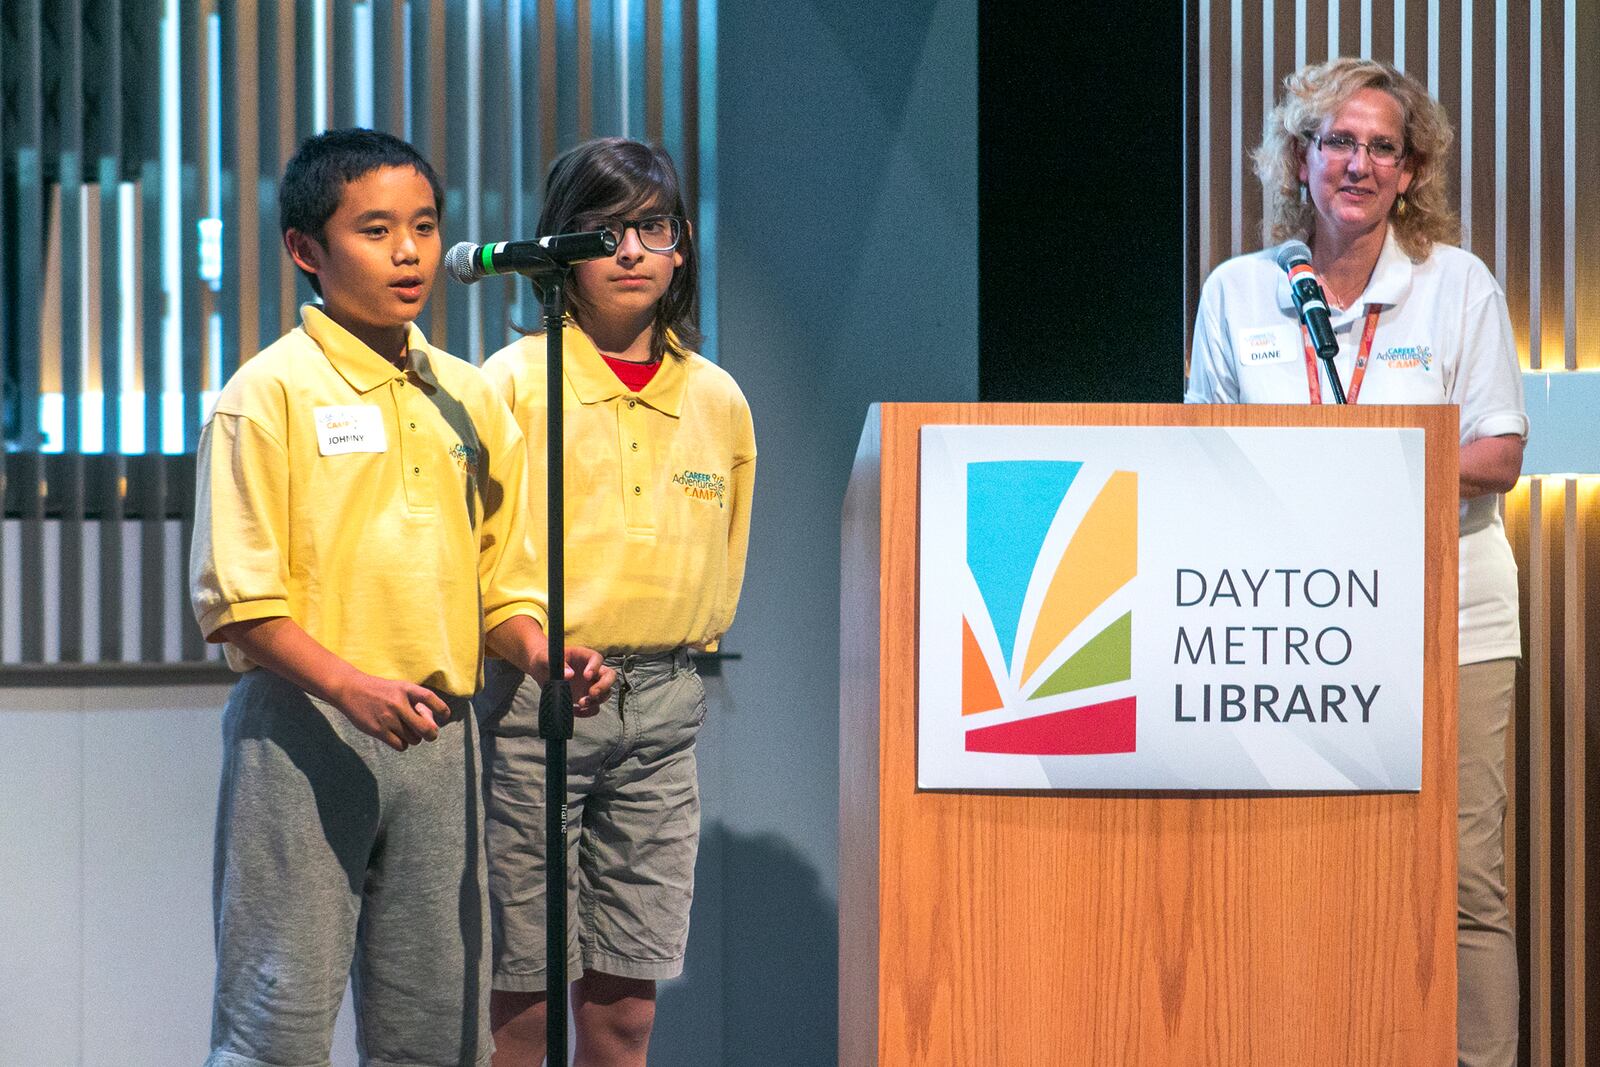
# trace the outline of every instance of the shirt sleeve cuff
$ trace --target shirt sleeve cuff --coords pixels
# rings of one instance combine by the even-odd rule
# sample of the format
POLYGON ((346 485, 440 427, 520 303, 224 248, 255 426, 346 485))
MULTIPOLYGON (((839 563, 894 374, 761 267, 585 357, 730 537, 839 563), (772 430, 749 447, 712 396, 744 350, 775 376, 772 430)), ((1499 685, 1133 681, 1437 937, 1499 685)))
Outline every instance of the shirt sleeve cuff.
POLYGON ((205 614, 199 621, 200 628, 207 641, 213 643, 222 643, 223 639, 215 635, 218 630, 232 623, 274 617, 284 617, 290 614, 286 599, 274 598, 219 605, 205 614))
POLYGON ((536 604, 525 602, 518 602, 501 606, 487 613, 484 618, 484 632, 489 632, 508 620, 517 616, 526 616, 535 620, 543 631, 548 632, 548 618, 546 612, 536 604))
POLYGON ((1516 435, 1526 440, 1528 433, 1528 421, 1525 415, 1513 412, 1505 412, 1485 416, 1478 419, 1463 436, 1463 441, 1472 441, 1487 437, 1510 435, 1516 435))

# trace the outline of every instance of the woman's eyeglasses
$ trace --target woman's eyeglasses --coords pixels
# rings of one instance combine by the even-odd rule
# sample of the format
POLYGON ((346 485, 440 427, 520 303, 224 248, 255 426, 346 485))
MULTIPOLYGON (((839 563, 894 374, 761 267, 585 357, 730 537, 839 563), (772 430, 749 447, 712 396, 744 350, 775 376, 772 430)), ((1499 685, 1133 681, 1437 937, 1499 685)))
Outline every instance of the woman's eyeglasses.
POLYGON ((1404 159, 1404 151, 1402 147, 1386 139, 1375 139, 1369 142, 1362 142, 1343 134, 1331 134, 1312 137, 1326 158, 1338 162, 1349 160, 1360 148, 1365 148, 1372 165, 1390 168, 1397 165, 1404 159))

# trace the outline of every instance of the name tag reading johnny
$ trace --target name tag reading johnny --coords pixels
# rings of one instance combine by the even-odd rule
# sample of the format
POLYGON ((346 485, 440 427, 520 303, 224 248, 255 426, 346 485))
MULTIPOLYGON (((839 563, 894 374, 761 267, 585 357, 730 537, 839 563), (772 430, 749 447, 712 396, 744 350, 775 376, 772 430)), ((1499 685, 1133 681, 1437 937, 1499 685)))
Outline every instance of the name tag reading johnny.
POLYGON ((314 417, 319 443, 320 454, 326 456, 356 453, 381 453, 387 450, 386 433, 380 409, 373 405, 316 407, 314 417))

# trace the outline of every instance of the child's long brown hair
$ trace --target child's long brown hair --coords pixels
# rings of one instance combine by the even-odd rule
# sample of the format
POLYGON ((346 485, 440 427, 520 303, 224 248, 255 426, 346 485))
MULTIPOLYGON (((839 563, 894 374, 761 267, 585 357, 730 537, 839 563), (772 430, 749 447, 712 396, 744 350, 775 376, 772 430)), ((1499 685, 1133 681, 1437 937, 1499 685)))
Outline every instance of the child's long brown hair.
MULTIPOLYGON (((537 233, 542 236, 574 232, 583 216, 608 215, 630 216, 647 207, 653 212, 684 218, 676 251, 682 255, 682 265, 676 268, 668 290, 657 303, 651 332, 650 353, 655 360, 669 354, 682 359, 703 340, 697 328, 698 290, 698 256, 677 173, 670 156, 660 148, 631 139, 612 137, 586 141, 559 157, 550 168, 537 233)), ((582 293, 574 286, 568 286, 568 304, 581 324, 588 310, 582 293)))

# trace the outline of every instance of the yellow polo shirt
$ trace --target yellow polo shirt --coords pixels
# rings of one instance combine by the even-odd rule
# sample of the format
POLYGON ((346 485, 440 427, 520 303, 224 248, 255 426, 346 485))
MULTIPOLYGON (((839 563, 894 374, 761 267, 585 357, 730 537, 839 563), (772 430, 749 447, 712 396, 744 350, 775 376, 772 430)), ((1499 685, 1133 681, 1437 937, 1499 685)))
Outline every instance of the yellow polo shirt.
MULTIPOLYGON (((518 614, 545 623, 544 566, 533 559, 525 513, 526 463, 522 437, 496 392, 476 368, 430 346, 412 325, 407 370, 398 370, 311 304, 302 309, 302 325, 244 364, 223 389, 199 441, 195 532, 191 557, 191 601, 201 628, 211 641, 219 628, 241 620, 288 616, 345 661, 373 675, 417 682, 454 696, 471 695, 480 685, 483 632, 518 614)), ((238 672, 254 666, 236 647, 226 647, 228 662, 238 672)))
MULTIPOLYGON (((669 355, 641 393, 632 393, 607 366, 586 334, 569 322, 564 335, 565 621, 569 641, 611 653, 664 651, 683 645, 712 649, 733 619, 744 575, 756 454, 750 408, 730 374, 695 353, 682 360, 669 355)), ((527 509, 531 536, 542 547, 546 530, 546 336, 521 337, 485 362, 484 372, 503 394, 528 442, 531 460, 527 509)))

